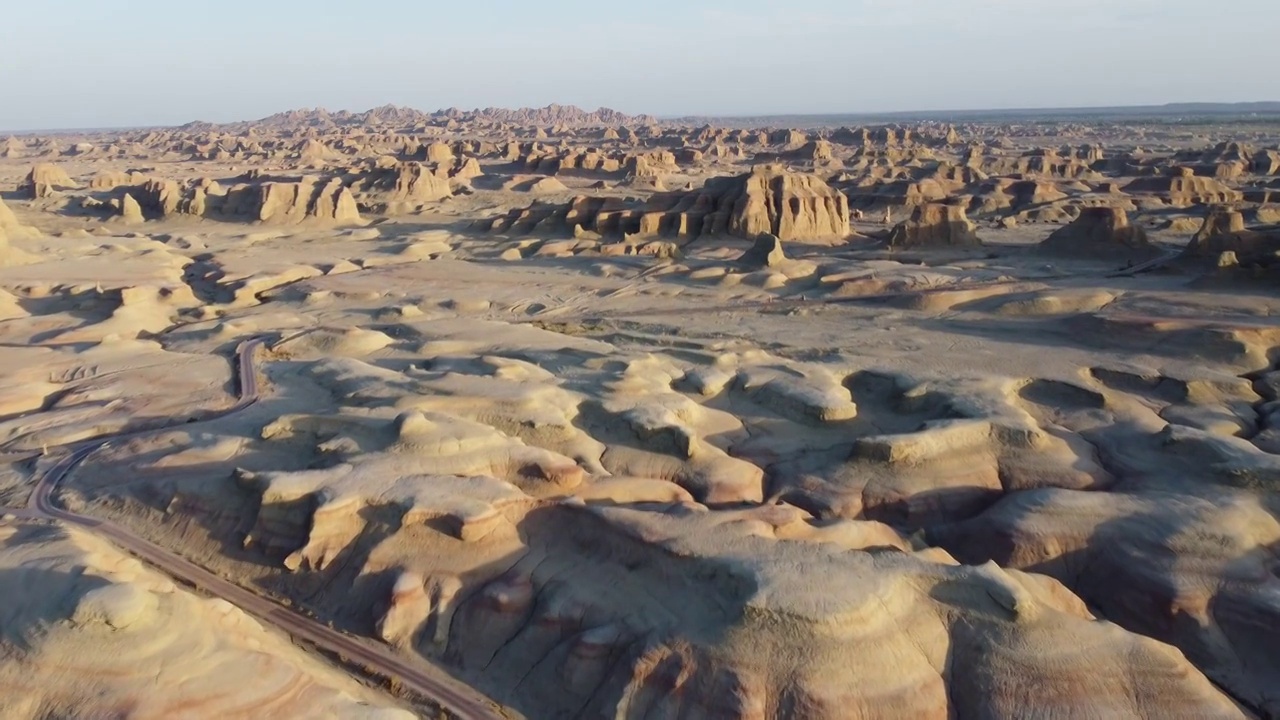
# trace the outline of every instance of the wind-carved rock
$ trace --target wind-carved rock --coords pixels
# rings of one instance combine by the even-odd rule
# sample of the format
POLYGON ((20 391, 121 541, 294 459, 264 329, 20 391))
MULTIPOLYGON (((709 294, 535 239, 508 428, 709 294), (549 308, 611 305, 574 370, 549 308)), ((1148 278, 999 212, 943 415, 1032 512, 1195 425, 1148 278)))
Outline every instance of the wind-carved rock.
POLYGON ((542 230, 574 234, 577 228, 602 234, 638 237, 664 236, 690 240, 706 236, 731 235, 753 241, 764 233, 785 241, 842 238, 849 234, 850 212, 847 198, 814 175, 791 172, 777 165, 765 165, 739 176, 712 179, 700 190, 657 193, 641 206, 615 197, 579 196, 564 205, 539 204, 511 210, 507 214, 481 223, 481 228, 495 232, 525 233, 542 230))
POLYGON ((968 220, 965 207, 959 204, 937 203, 926 203, 915 208, 910 220, 899 224, 891 232, 887 241, 890 247, 901 248, 943 246, 977 246, 982 243, 975 233, 973 224, 968 220))
POLYGON ((1118 253, 1129 255, 1154 255, 1158 252, 1148 239, 1144 229, 1129 223, 1127 213, 1120 207, 1082 207, 1080 214, 1073 222, 1057 230, 1039 245, 1041 249, 1052 252, 1093 256, 1105 256, 1118 253))

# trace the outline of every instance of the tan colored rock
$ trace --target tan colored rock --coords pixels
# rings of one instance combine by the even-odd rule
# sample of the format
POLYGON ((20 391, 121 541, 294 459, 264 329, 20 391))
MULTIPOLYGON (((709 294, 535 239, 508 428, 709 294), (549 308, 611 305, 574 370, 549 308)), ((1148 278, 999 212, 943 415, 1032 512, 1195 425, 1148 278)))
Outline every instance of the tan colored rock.
POLYGON ((846 237, 851 229, 848 199, 816 176, 790 172, 778 165, 755 166, 751 173, 724 181, 717 179, 707 183, 702 194, 714 200, 716 212, 710 231, 714 233, 722 229, 730 235, 752 239, 762 234, 773 234, 782 241, 846 237))
POLYGON ((776 236, 769 234, 759 236, 752 247, 738 260, 740 264, 751 267, 776 267, 784 263, 787 259, 780 240, 776 236))
POLYGON ((1202 225, 1193 237, 1192 242, 1198 244, 1207 242, 1216 237, 1240 233, 1246 230, 1243 214, 1237 209, 1231 206, 1222 205, 1211 208, 1202 225))
POLYGON ((31 199, 41 199, 51 197, 61 190, 76 187, 75 183, 71 180, 60 166, 50 163, 41 163, 32 167, 19 189, 27 197, 31 199))
POLYGON ((145 220, 141 207, 137 201, 128 192, 121 197, 120 216, 123 222, 133 224, 140 223, 145 220))
POLYGON ((1119 254, 1130 257, 1155 255, 1159 252, 1149 241, 1142 227, 1131 225, 1124 210, 1114 207, 1086 207, 1081 209, 1079 216, 1068 225, 1057 230, 1039 245, 1040 249, 1051 253, 1102 257, 1119 254))
POLYGON ((1163 176, 1136 179, 1124 187, 1124 191, 1131 194, 1140 193, 1155 195, 1162 198, 1175 207, 1183 208, 1198 204, 1230 204, 1239 201, 1242 197, 1240 192, 1213 178, 1196 176, 1192 168, 1180 167, 1163 176))
POLYGON ((929 203, 915 207, 911 219, 894 227, 889 236, 888 243, 890 247, 899 248, 951 246, 973 247, 981 245, 972 223, 968 220, 964 206, 959 204, 929 203))

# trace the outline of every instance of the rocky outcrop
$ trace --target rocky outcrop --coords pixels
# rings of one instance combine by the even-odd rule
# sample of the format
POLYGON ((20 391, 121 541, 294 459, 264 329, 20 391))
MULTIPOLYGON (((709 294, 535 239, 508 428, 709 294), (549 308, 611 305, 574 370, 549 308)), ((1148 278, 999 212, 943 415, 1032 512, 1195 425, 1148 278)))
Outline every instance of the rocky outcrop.
POLYGON ((447 176, 419 162, 404 162, 389 168, 373 168, 352 185, 361 206, 380 213, 392 214, 419 209, 426 204, 441 201, 454 195, 447 176))
POLYGON ((843 238, 849 234, 850 212, 847 198, 816 176, 791 172, 776 164, 754 167, 751 173, 726 181, 708 181, 705 192, 717 196, 717 210, 726 215, 725 224, 728 234, 753 239, 762 234, 772 234, 784 241, 829 238, 843 238))
POLYGON ((20 193, 31 199, 42 199, 52 197, 62 190, 76 187, 75 183, 71 180, 60 166, 50 163, 43 163, 33 166, 19 188, 20 193))
POLYGON ((1180 167, 1163 176, 1137 179, 1125 186, 1124 191, 1131 194, 1141 193, 1158 196, 1172 206, 1183 208, 1198 204, 1212 205, 1237 203, 1242 197, 1240 192, 1213 178, 1197 176, 1192 168, 1180 167))
POLYGON ((91 190, 109 190, 120 187, 141 185, 147 181, 145 174, 135 171, 126 172, 110 171, 102 171, 90 178, 88 185, 91 190))
POLYGON ((120 204, 120 217, 123 222, 132 224, 136 223, 140 223, 145 220, 141 207, 131 194, 126 193, 121 197, 120 204))
MULTIPOLYGON (((8 244, 11 239, 34 236, 36 232, 32 228, 22 225, 0 198, 0 267, 12 265, 24 264, 36 258, 8 244)), ((17 309, 15 302, 12 308, 6 301, 8 297, 0 294, 0 317, 9 318, 17 309)))
POLYGON ((208 211, 214 216, 229 219, 246 219, 267 224, 288 225, 311 221, 329 224, 360 224, 361 219, 354 195, 339 178, 324 179, 310 176, 295 182, 265 182, 260 184, 232 186, 216 203, 212 202, 208 211))
POLYGON ((771 267, 776 267, 786 262, 787 258, 783 249, 780 239, 773 235, 767 234, 758 237, 752 247, 737 260, 741 265, 752 268, 771 267))
POLYGON ((1246 228, 1243 215, 1238 209, 1232 206, 1222 205, 1211 208, 1202 225, 1192 238, 1192 244, 1202 245, 1218 237, 1232 235, 1244 232, 1246 228))
POLYGON ((643 236, 662 236, 690 239, 706 236, 728 235, 753 240, 765 233, 786 240, 844 238, 849 232, 850 212, 847 198, 813 175, 790 172, 778 166, 758 166, 749 175, 712 179, 700 190, 657 193, 642 205, 619 198, 588 196, 575 197, 566 205, 536 204, 481 223, 481 228, 489 231, 527 233, 537 231, 573 233, 577 227, 589 232, 643 236))
POLYGON ((894 227, 888 238, 888 246, 895 248, 934 247, 972 247, 982 245, 975 232, 973 224, 968 220, 964 205, 948 203, 928 203, 916 207, 910 219, 894 227))
POLYGON ((1280 710, 1273 686, 1280 666, 1272 647, 1279 641, 1280 616, 1273 598, 1280 582, 1269 568, 1275 561, 1271 549, 1280 541, 1280 524, 1257 498, 1220 487, 1206 497, 1172 496, 1165 493, 1093 493, 1062 490, 1036 490, 1010 496, 978 518, 937 530, 931 536, 965 563, 995 562, 1003 566, 1055 577, 1113 622, 1129 630, 1177 646, 1221 686, 1270 717, 1280 710))
POLYGON ((1151 243, 1142 227, 1130 225, 1127 214, 1123 209, 1114 207, 1086 207, 1081 209, 1078 217, 1068 225, 1054 232, 1039 245, 1039 249, 1051 253, 1103 258, 1120 255, 1130 258, 1153 256, 1159 252, 1151 243))

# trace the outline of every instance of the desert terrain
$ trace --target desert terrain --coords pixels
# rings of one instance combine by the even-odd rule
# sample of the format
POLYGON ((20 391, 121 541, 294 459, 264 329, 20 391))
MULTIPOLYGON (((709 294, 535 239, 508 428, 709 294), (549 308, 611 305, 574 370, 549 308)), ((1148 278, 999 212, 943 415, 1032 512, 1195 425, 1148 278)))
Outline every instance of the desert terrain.
POLYGON ((11 718, 654 718, 727 720, 885 718, 1280 718, 1280 121, 1263 118, 993 118, 882 123, 678 121, 553 105, 542 109, 293 111, 249 122, 116 131, 24 134, 0 139, 0 717, 11 718))

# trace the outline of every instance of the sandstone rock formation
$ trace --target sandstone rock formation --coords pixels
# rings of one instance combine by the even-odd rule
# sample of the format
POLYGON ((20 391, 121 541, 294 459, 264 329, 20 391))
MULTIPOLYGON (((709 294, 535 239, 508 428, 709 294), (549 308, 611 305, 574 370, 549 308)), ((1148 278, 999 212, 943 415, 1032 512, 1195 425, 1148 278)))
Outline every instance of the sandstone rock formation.
POLYGON ((1087 257, 1105 258, 1123 256, 1132 259, 1157 255, 1158 251, 1149 241, 1145 232, 1141 227, 1131 225, 1124 210, 1116 207, 1082 207, 1079 216, 1067 226, 1055 231, 1039 245, 1040 250, 1057 254, 1070 254, 1087 257))
POLYGON ((1192 244, 1201 245, 1216 237, 1237 234, 1245 231, 1245 224, 1243 214, 1237 209, 1228 205, 1212 206, 1203 223, 1192 238, 1192 244))
POLYGON ((572 233, 575 227, 602 234, 622 234, 638 236, 666 236, 689 239, 705 236, 730 235, 752 240, 764 233, 786 240, 842 238, 849 233, 850 212, 847 198, 814 176, 786 171, 776 166, 759 166, 747 175, 709 180, 702 189, 654 194, 642 207, 617 198, 580 196, 563 205, 536 204, 527 208, 517 208, 500 217, 480 223, 484 230, 527 233, 539 229, 572 233))
POLYGON ((727 181, 709 181, 704 192, 717 195, 717 208, 723 213, 727 209, 726 229, 728 233, 741 237, 753 238, 761 234, 772 234, 784 241, 805 239, 842 238, 849 234, 850 212, 847 198, 815 176, 789 172, 779 165, 755 166, 750 174, 727 181))
POLYGON ((145 220, 141 207, 131 194, 126 193, 121 197, 120 206, 120 217, 123 222, 133 224, 140 223, 145 220))
POLYGON ((1138 178, 1124 187, 1126 193, 1142 193, 1155 195, 1167 201, 1171 206, 1183 208, 1198 204, 1210 205, 1219 204, 1229 204, 1240 200, 1242 195, 1214 178, 1196 176, 1192 168, 1180 167, 1163 176, 1148 178, 1138 178))
POLYGON ((61 166, 50 163, 41 163, 32 167, 19 189, 24 196, 33 199, 41 199, 51 197, 61 190, 75 187, 75 183, 69 178, 61 166))
POLYGON ((359 224, 361 219, 354 195, 339 178, 324 179, 309 175, 296 182, 266 182, 254 185, 239 185, 231 187, 217 203, 216 214, 228 219, 242 218, 269 224, 296 224, 308 221, 314 221, 329 224, 359 224))
POLYGON ((360 204, 380 212, 389 213, 403 212, 419 208, 428 203, 437 202, 451 197, 453 193, 447 178, 420 162, 405 162, 386 169, 374 168, 353 184, 353 188, 360 204))
POLYGON ((888 237, 888 246, 895 248, 936 247, 943 246, 973 247, 981 245, 973 225, 968 219, 963 205, 947 203, 929 203, 916 207, 910 219, 894 227, 888 237))

